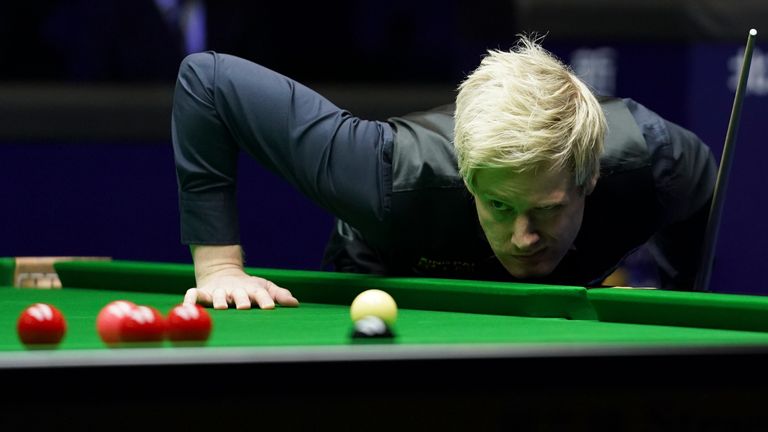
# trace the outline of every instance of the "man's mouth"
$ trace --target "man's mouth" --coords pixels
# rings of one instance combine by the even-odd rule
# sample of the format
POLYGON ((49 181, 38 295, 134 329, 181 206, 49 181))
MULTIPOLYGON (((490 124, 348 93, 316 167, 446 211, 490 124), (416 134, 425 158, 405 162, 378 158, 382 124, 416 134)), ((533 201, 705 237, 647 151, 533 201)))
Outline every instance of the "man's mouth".
POLYGON ((509 254, 508 256, 514 259, 521 260, 529 260, 538 258, 542 256, 547 248, 542 248, 538 250, 533 252, 520 253, 514 254, 509 254))

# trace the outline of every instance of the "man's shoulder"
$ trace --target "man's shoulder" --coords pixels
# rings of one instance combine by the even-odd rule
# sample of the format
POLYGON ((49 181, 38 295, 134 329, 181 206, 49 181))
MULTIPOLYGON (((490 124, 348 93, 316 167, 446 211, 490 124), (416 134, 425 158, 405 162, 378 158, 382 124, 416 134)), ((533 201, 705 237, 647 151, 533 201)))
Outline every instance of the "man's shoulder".
POLYGON ((393 157, 393 193, 428 188, 464 188, 458 172, 457 161, 453 145, 454 105, 448 104, 426 111, 416 112, 399 117, 390 118, 389 122, 393 127, 395 133, 393 157))
POLYGON ((388 121, 397 125, 402 124, 406 125, 410 123, 420 124, 426 127, 440 127, 449 126, 453 131, 453 118, 456 105, 452 103, 439 106, 426 110, 412 112, 401 116, 391 117, 388 121))
POLYGON ((646 140, 639 124, 631 109, 632 101, 628 99, 608 98, 599 98, 608 126, 601 161, 601 175, 603 176, 622 171, 633 170, 650 165, 650 156, 646 140))

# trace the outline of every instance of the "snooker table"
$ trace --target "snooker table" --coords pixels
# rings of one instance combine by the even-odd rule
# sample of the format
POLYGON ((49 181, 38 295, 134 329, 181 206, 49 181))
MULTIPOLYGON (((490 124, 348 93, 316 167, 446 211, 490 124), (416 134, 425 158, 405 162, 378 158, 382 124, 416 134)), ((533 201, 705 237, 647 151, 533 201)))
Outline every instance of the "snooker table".
POLYGON ((678 430, 718 426, 748 430, 768 425, 765 404, 768 400, 768 297, 639 289, 601 288, 413 278, 397 278, 309 271, 247 268, 249 272, 269 279, 289 289, 302 302, 298 308, 277 307, 273 310, 209 310, 215 326, 208 342, 200 346, 173 346, 169 344, 108 349, 100 340, 95 329, 96 316, 103 305, 118 298, 153 306, 166 313, 195 282, 192 265, 120 261, 67 261, 54 264, 63 289, 22 289, 11 286, 14 260, 0 259, 0 387, 6 401, 0 417, 0 431, 10 426, 48 427, 67 423, 81 429, 149 425, 185 429, 206 429, 223 426, 293 429, 398 429, 501 430, 521 428, 547 430, 631 427, 678 430), (369 287, 387 290, 400 305, 392 340, 352 341, 349 305, 356 294, 369 287), (34 301, 55 304, 67 318, 68 330, 62 343, 54 349, 26 349, 16 337, 15 322, 22 310, 34 301))

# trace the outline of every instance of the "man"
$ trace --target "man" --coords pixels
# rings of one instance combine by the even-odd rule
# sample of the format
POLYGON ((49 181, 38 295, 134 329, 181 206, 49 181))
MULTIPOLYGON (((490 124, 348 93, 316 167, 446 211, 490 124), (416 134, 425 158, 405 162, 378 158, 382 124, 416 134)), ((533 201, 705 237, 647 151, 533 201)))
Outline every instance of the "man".
POLYGON ((455 105, 382 121, 359 120, 295 81, 240 58, 206 52, 188 57, 180 68, 174 101, 173 138, 180 193, 182 241, 191 245, 198 287, 188 290, 184 302, 199 302, 216 308, 294 306, 299 302, 285 289, 243 272, 235 198, 237 153, 243 149, 339 218, 325 257, 337 270, 383 274, 543 282, 590 286, 599 284, 632 251, 649 241, 668 288, 690 289, 697 269, 701 239, 714 186, 715 164, 710 151, 696 136, 630 100, 598 99, 566 67, 536 43, 524 37, 511 52, 491 52, 461 86, 455 105))

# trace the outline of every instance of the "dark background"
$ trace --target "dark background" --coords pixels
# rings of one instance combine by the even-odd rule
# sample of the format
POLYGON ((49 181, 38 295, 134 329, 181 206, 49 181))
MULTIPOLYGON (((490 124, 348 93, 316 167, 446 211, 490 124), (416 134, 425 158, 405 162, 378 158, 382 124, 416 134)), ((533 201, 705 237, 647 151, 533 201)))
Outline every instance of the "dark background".
MULTIPOLYGON (((762 130, 768 115, 768 43, 768 3, 753 1, 624 1, 612 6, 600 1, 506 0, 267 2, 236 0, 185 2, 179 7, 202 12, 202 42, 191 48, 174 15, 160 13, 165 1, 135 0, 0 2, 0 237, 0 256, 45 255, 105 255, 119 259, 190 262, 189 251, 180 244, 176 184, 170 140, 170 110, 173 85, 179 62, 189 52, 210 49, 242 56, 310 85, 337 104, 362 117, 381 119, 451 101, 459 81, 475 68, 486 49, 508 49, 520 32, 546 35, 543 43, 601 93, 633 98, 700 135, 719 158, 733 100, 733 83, 749 28, 759 32, 719 240, 712 284, 715 291, 768 293, 768 282, 764 273, 768 228, 764 222, 768 201, 764 161, 768 155, 762 130)), ((331 228, 332 217, 245 156, 241 161, 239 187, 243 240, 249 266, 319 269, 323 246, 331 228)), ((641 253, 631 260, 628 267, 633 284, 653 283, 641 253)))

